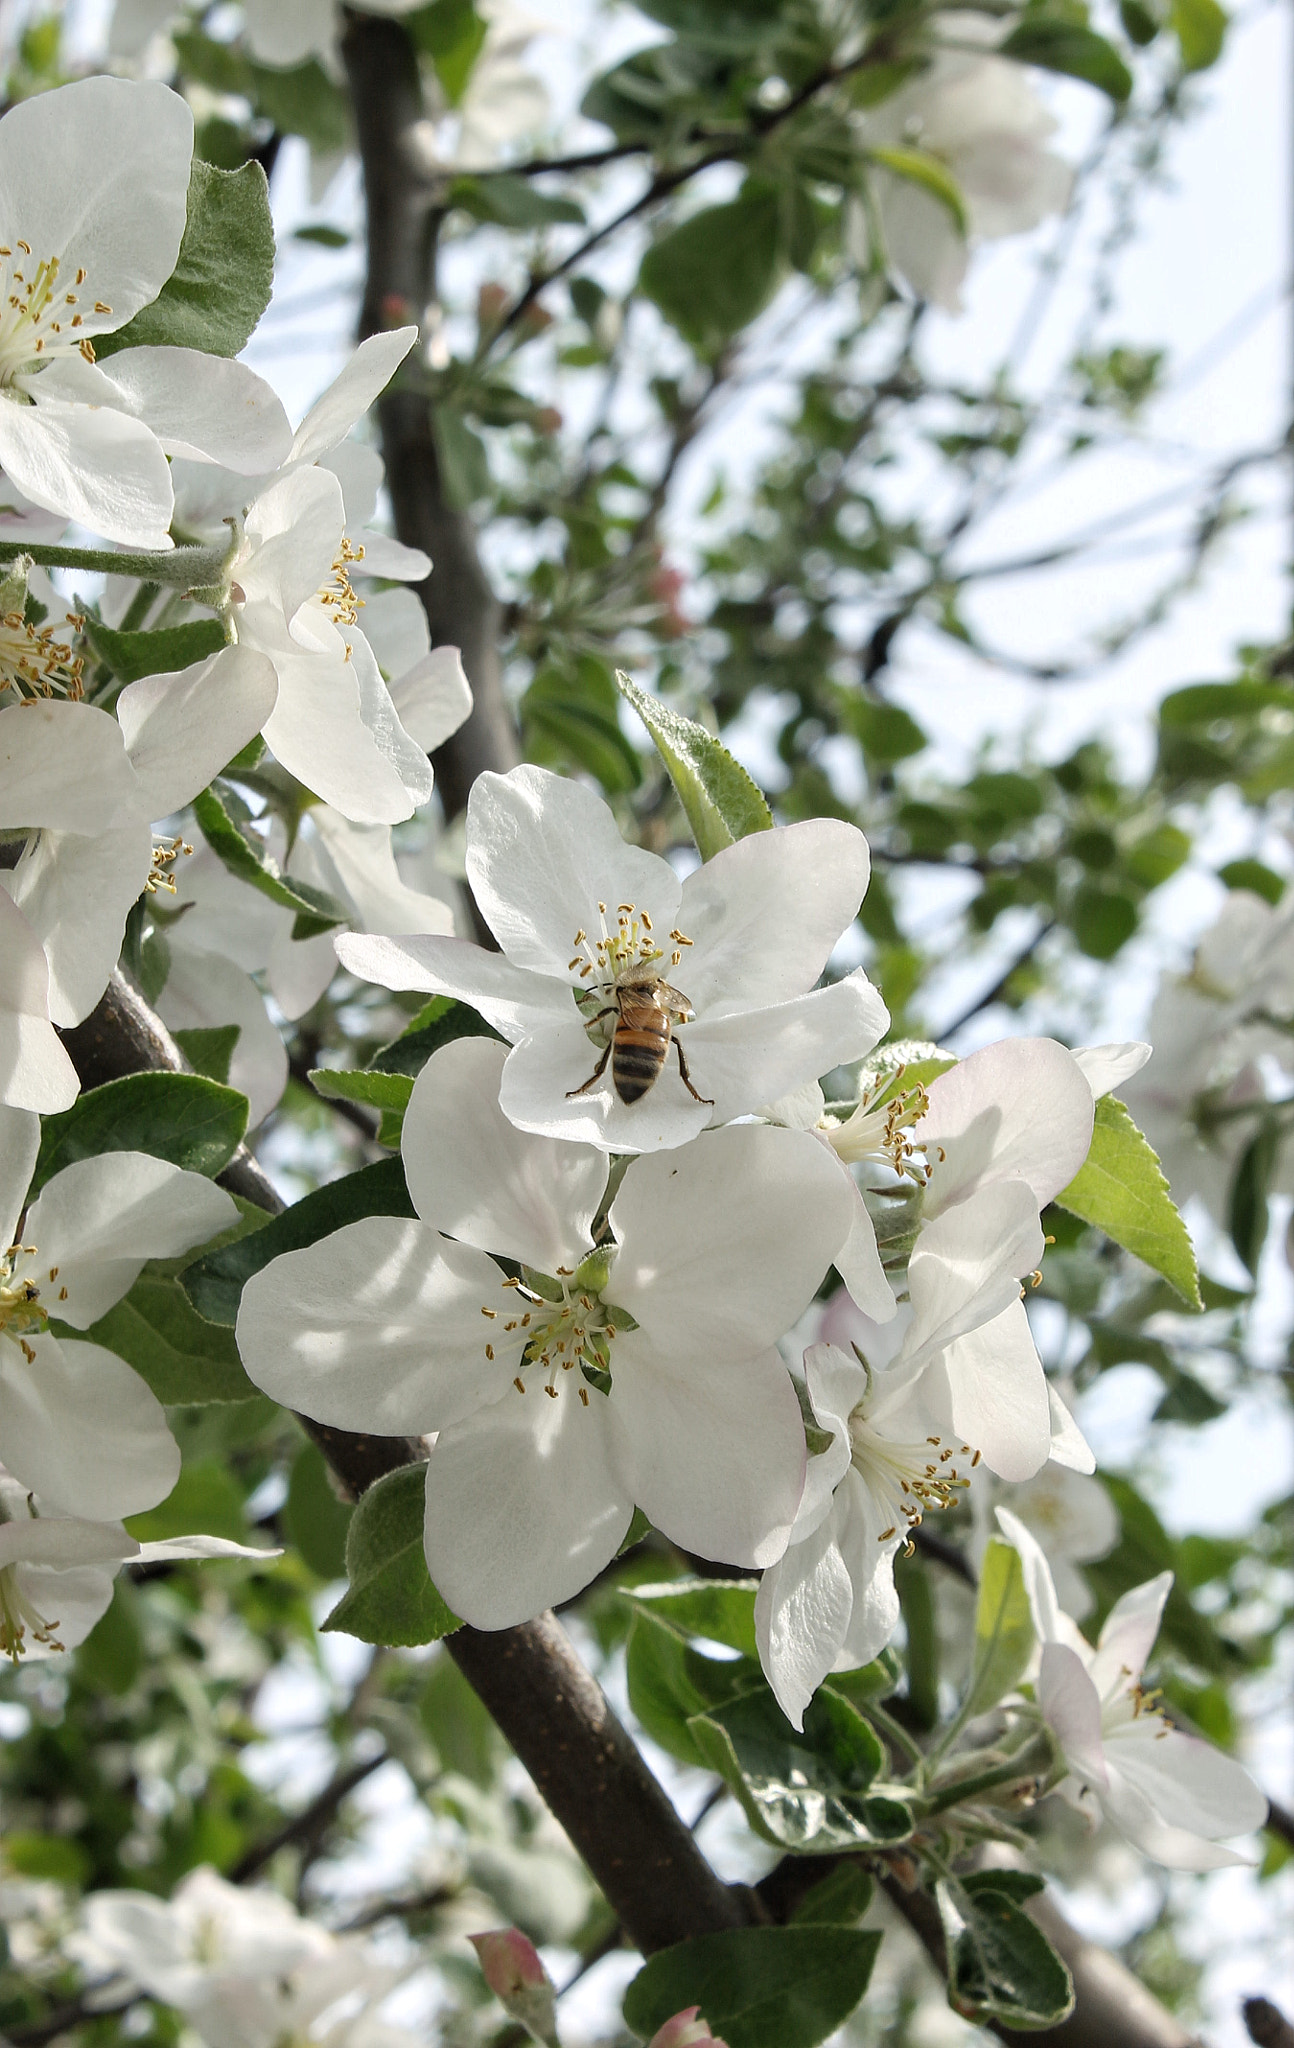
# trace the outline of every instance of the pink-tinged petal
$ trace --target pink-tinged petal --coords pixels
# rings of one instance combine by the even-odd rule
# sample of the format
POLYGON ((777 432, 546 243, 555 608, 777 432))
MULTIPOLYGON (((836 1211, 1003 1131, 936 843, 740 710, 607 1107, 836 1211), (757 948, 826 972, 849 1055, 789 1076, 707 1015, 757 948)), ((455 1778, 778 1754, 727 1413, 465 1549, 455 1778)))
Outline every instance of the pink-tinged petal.
POLYGON ((0 828, 69 830, 94 835, 119 822, 124 810, 134 810, 139 789, 117 721, 96 707, 73 701, 37 702, 0 716, 0 828))
MULTIPOLYGON (((685 879, 678 926, 693 943, 678 971, 694 1005, 709 1017, 778 1005, 813 988, 838 940, 858 911, 869 877, 869 850, 861 832, 840 820, 818 819, 751 835, 724 849, 685 879)), ((876 996, 881 1021, 876 1036, 885 1030, 889 1017, 876 996)))
MULTIPOLYGON (((861 1058, 875 1046, 888 1024, 888 1013, 877 993, 860 970, 840 981, 762 1009, 745 1009, 716 1016, 710 1010, 678 1030, 696 1092, 712 1101, 711 1121, 722 1122, 770 1102, 841 1064, 861 1058)), ((682 992, 699 1005, 684 965, 678 969, 682 992)))
POLYGON ((335 942, 341 963, 354 975, 394 990, 444 994, 467 1003, 512 1042, 532 1031, 566 1022, 575 1009, 569 985, 519 968, 503 957, 462 939, 433 935, 393 938, 343 933, 335 942))
POLYGON ((705 2044, 711 2044, 711 2048, 726 2048, 726 2044, 713 2034, 704 2018, 700 2016, 700 2007, 692 2006, 671 2017, 653 2036, 647 2048, 705 2048, 705 2044))
POLYGON ((143 424, 120 412, 39 396, 39 375, 24 380, 34 388, 35 402, 28 406, 7 395, 0 395, 0 467, 34 503, 64 514, 104 538, 138 548, 167 552, 173 545, 168 531, 175 507, 168 463, 159 442, 143 424))
POLYGON ((526 2034, 554 2048, 560 2048, 556 2029, 555 1990, 532 1943, 515 1927, 466 1937, 476 1950, 485 1982, 513 2018, 520 2021, 526 2034))
POLYGON ((236 1322, 239 1351, 251 1379, 277 1401, 336 1427, 386 1435, 420 1434, 444 1427, 500 1396, 518 1367, 525 1333, 503 1334, 504 1314, 515 1296, 503 1289, 501 1271, 483 1252, 449 1242, 415 1220, 374 1217, 359 1220, 307 1247, 281 1255, 247 1282, 236 1322), (499 1311, 493 1319, 482 1315, 483 1307, 499 1311))
POLYGON ((1109 1782, 1102 1740, 1101 1703, 1097 1688, 1077 1652, 1060 1642, 1043 1642, 1038 1682, 1038 1699, 1041 1710, 1058 1743, 1069 1769, 1075 1776, 1104 1790, 1109 1782))
POLYGON ((591 1147, 561 1143, 518 1130, 499 1108, 498 1092, 506 1049, 496 1041, 475 1036, 451 1042, 432 1055, 418 1077, 405 1113, 401 1147, 410 1195, 424 1223, 482 1251, 505 1253, 546 1274, 575 1269, 591 1245, 593 1221, 606 1184, 607 1157, 591 1147))
POLYGON ((30 1273, 51 1313, 74 1328, 86 1329, 123 1297, 149 1258, 170 1258, 204 1243, 237 1221, 238 1213, 232 1198, 206 1178, 143 1152, 115 1151, 73 1161, 50 1179, 28 1213, 24 1237, 39 1251, 30 1273))
MULTIPOLYGON (((562 991, 568 1005, 515 1045, 503 1071, 500 1100, 505 1113, 518 1128, 619 1153, 661 1151, 685 1145, 704 1130, 713 1112, 693 1099, 684 1086, 672 1051, 657 1081, 636 1103, 624 1104, 615 1089, 609 1059, 594 1087, 584 1092, 603 1054, 589 1037, 567 989, 562 991)), ((551 980, 546 986, 559 989, 563 985, 551 980)))
MULTIPOLYGON (((1253 1860, 1181 1826, 1165 1821, 1138 1784, 1134 1784, 1120 1767, 1123 1758, 1107 1748, 1109 1783, 1099 1799, 1106 1818, 1142 1853, 1167 1868, 1196 1872, 1251 1863, 1253 1860)), ((1240 1833, 1239 1825, 1231 1832, 1240 1833)))
POLYGON ((98 1003, 120 954, 127 915, 143 889, 152 867, 153 841, 147 822, 142 818, 91 837, 75 832, 43 832, 30 842, 16 866, 2 880, 45 950, 49 973, 49 1009, 52 1022, 65 1027, 82 1021, 98 1003))
POLYGON ((1110 1610, 1103 1625, 1093 1666, 1093 1677, 1103 1695, 1122 1673, 1132 1680, 1140 1679, 1158 1633, 1164 1607, 1173 1584, 1174 1573, 1166 1571, 1121 1596, 1110 1610))
POLYGON ((385 388, 417 339, 417 326, 411 325, 370 336, 360 344, 340 373, 303 418, 294 438, 290 458, 293 464, 313 463, 340 444, 385 388))
POLYGON ((1106 1731, 1105 1750, 1112 1777, 1116 1770, 1125 1784, 1133 1786, 1168 1824, 1212 1841, 1250 1833, 1264 1825, 1269 1803, 1240 1764, 1207 1742, 1175 1728, 1153 1712, 1143 1712, 1106 1731))
POLYGON ((743 1360, 712 1360, 702 1344, 677 1359, 654 1351, 644 1331, 622 1333, 612 1342, 612 1391, 609 1399, 619 1467, 628 1477, 634 1500, 662 1532, 683 1548, 710 1559, 745 1568, 770 1564, 786 1546, 804 1485, 805 1443, 798 1402, 781 1356, 771 1350, 743 1360))
POLYGON ((852 1576, 840 1550, 838 1522, 844 1516, 828 1515, 804 1542, 795 1544, 763 1574, 755 1604, 755 1628, 762 1668, 783 1711, 796 1729, 803 1727, 803 1714, 818 1687, 832 1668, 847 1630, 854 1599, 852 1576))
POLYGON ((615 933, 619 906, 628 902, 649 916, 656 941, 669 960, 669 933, 677 918, 681 886, 669 862, 623 841, 609 808, 586 787, 540 768, 525 765, 503 776, 486 771, 473 785, 467 815, 467 874, 481 911, 511 961, 546 975, 566 975, 579 930, 595 944, 602 930, 600 903, 605 905, 606 928, 615 933))
POLYGON ((15 1242, 20 1218, 40 1147, 40 1122, 36 1112, 0 1104, 0 1254, 15 1242))
POLYGON ((180 1472, 180 1455, 155 1396, 127 1363, 97 1344, 38 1335, 28 1341, 36 1357, 29 1362, 16 1343, 0 1338, 0 1436, 9 1468, 19 1480, 55 1506, 96 1519, 112 1520, 153 1507, 171 1491, 180 1472))
POLYGON ((118 697, 117 716, 139 787, 138 810, 145 820, 160 819, 188 804, 262 728, 276 707, 277 680, 270 660, 244 647, 230 646, 184 671, 146 676, 127 686, 118 697))
POLYGON ((1143 1042, 1124 1042, 1077 1049, 1073 1056, 1089 1085, 1094 1101, 1119 1088, 1142 1069, 1151 1056, 1152 1046, 1143 1042))
POLYGON ((0 1103, 21 1110, 51 1114, 70 1107, 81 1086, 74 1066, 49 1019, 49 976, 46 955, 32 930, 5 890, 0 887, 0 1103))
POLYGON ((925 1200, 926 1216, 936 1215, 986 1183, 1011 1176, 1025 1180, 1041 1208, 1072 1180, 1086 1158, 1092 1135, 1093 1101, 1088 1083, 1072 1054, 1051 1039, 1004 1040, 971 1055, 930 1083, 929 1108, 913 1134, 926 1147, 933 1166, 925 1200))
POLYGON ((852 1197, 836 1162, 810 1134, 763 1126, 738 1125, 706 1134, 694 1147, 637 1158, 628 1169, 610 1214, 620 1248, 608 1290, 612 1298, 636 1317, 661 1353, 732 1359, 762 1350, 793 1326, 852 1227, 852 1197))
POLYGON ((578 1400, 580 1374, 560 1374, 558 1397, 550 1399, 533 1375, 523 1395, 508 1387, 500 1399, 438 1435, 427 1469, 425 1548, 430 1576, 453 1611, 475 1627, 497 1629, 513 1626, 575 1595, 614 1558, 632 1518, 635 1498, 614 1457, 605 1395, 587 1387, 588 1407, 578 1400))

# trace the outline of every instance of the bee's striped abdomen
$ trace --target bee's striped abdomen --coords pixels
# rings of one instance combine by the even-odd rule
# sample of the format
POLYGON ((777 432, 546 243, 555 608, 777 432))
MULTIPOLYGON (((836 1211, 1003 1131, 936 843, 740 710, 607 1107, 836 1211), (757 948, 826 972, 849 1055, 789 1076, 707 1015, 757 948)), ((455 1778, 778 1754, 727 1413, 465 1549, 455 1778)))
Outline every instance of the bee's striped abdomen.
POLYGON ((614 1034, 612 1056, 612 1077, 616 1092, 623 1102, 630 1105, 647 1093, 657 1079, 664 1065, 671 1039, 671 1019, 665 1010, 659 1008, 631 1026, 620 1021, 614 1034))

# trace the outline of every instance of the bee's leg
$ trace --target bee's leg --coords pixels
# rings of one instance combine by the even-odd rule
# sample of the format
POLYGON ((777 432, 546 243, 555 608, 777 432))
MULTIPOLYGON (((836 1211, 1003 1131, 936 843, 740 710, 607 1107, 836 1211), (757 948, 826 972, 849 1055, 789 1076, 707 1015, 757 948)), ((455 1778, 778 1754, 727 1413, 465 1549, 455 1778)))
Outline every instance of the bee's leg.
POLYGON ((701 1097, 692 1083, 681 1043, 677 1036, 673 1036, 673 1043, 678 1056, 680 1073, 686 1087, 694 1099, 705 1106, 714 1106, 714 1099, 701 1097))
POLYGON ((593 1072, 587 1081, 579 1087, 566 1092, 566 1100, 588 1093, 601 1077, 605 1069, 612 1050, 613 1039, 605 1048, 593 1072))

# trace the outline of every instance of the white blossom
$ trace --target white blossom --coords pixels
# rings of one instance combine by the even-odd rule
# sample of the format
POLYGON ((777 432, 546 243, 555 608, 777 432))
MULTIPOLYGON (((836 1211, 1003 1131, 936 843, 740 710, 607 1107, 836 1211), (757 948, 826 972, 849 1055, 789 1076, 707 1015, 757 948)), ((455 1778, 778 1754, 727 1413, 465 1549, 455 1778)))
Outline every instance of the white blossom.
POLYGON ((823 989, 814 988, 835 943, 857 912, 868 878, 867 844, 855 827, 821 819, 750 836, 724 850, 681 882, 668 862, 622 840, 609 809, 588 788, 528 765, 503 776, 485 772, 474 783, 467 812, 467 871, 477 903, 503 949, 498 955, 458 938, 339 938, 337 953, 351 971, 387 987, 448 994, 472 1004, 513 1046, 503 1071, 501 1106, 519 1128, 624 1152, 673 1147, 871 1049, 889 1021, 883 1003, 860 970, 823 989), (667 1056, 654 1084, 621 1094, 610 1059, 617 1004, 645 982, 672 1021, 667 1056))
POLYGON ((163 85, 101 77, 86 79, 18 103, 0 122, 0 467, 28 500, 114 540, 152 549, 169 549, 173 500, 167 452, 247 469, 283 459, 290 433, 281 407, 267 385, 241 365, 186 349, 151 347, 126 350, 96 366, 93 337, 117 330, 158 295, 174 268, 186 219, 194 122, 185 101, 163 85))
POLYGON ((1220 1844, 1262 1826, 1268 1804, 1243 1768, 1207 1743, 1174 1727, 1140 1682, 1174 1578, 1168 1571, 1122 1596, 1110 1610, 1094 1650, 1059 1605, 1046 1559, 1034 1537, 1008 1509, 997 1509, 998 1525, 1020 1554, 1041 1656, 1037 1682, 1038 1704, 1062 1752, 1070 1774, 1059 1789, 1083 1812, 1099 1811, 1144 1854, 1173 1869, 1205 1870, 1249 1860, 1220 1844))
POLYGON ((793 1387, 773 1344, 802 1311, 849 1225, 845 1193, 822 1149, 799 1134, 743 1125, 713 1133, 685 1150, 633 1160, 608 1210, 609 1237, 595 1245, 593 1229, 606 1193, 608 1160, 596 1147, 518 1131, 497 1106, 503 1047, 475 1037, 442 1047, 419 1075, 405 1116, 401 1154, 419 1222, 373 1217, 273 1261, 245 1287, 236 1330, 247 1371, 266 1392, 323 1421, 384 1434, 438 1432, 428 1468, 425 1543, 431 1577, 456 1613, 484 1628, 507 1627, 578 1591, 616 1554, 636 1506, 683 1548, 739 1566, 770 1563, 786 1542, 804 1479, 804 1437, 793 1387), (489 1252, 521 1262, 521 1280, 506 1279, 489 1252))

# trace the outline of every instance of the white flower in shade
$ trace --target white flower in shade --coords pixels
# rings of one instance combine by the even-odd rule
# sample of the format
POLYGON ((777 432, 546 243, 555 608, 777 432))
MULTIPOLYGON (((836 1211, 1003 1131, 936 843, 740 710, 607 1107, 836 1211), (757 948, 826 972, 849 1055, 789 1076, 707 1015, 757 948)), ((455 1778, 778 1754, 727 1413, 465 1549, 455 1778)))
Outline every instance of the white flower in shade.
POLYGON ((0 1653, 16 1662, 24 1656, 39 1659, 62 1653, 79 1645, 106 1611, 112 1599, 114 1579, 122 1564, 235 1556, 266 1560, 281 1553, 256 1549, 221 1538, 197 1535, 153 1543, 140 1543, 117 1522, 96 1521, 50 1509, 0 1467, 0 1653))
MULTIPOLYGON (((142 891, 162 873, 151 822, 181 810, 259 730, 274 708, 276 684, 271 664, 245 649, 227 648, 183 671, 141 678, 120 692, 115 718, 89 705, 69 701, 26 702, 0 715, 0 829, 27 834, 17 864, 0 872, 0 887, 13 901, 47 960, 49 1017, 60 1026, 76 1024, 94 1008, 118 959, 128 912, 142 891)), ((0 1099, 19 1100, 7 1087, 0 1068, 0 1099)))
POLYGON ((1061 1607, 1077 1621, 1093 1608, 1093 1595, 1079 1566, 1106 1556, 1118 1541, 1121 1522, 1107 1489, 1087 1472, 1056 1461, 1054 1441, 1052 1457, 1033 1478, 1007 1491, 982 1470, 969 1494, 975 1522, 971 1554, 978 1564, 993 1532, 993 1506, 1009 1500, 1011 1511, 1030 1530, 1046 1556, 1061 1607))
MULTIPOLYGON (((285 68, 298 66, 311 58, 330 59, 343 21, 338 0, 243 0, 244 31, 251 54, 262 64, 285 68)), ((422 0, 357 0, 356 12, 392 17, 409 14, 422 0)))
POLYGON ((455 1612, 482 1628, 504 1628, 578 1592, 617 1552, 636 1506, 684 1549, 740 1566, 770 1563, 786 1543, 804 1478, 804 1438, 796 1395, 774 1343, 803 1310, 849 1226, 847 1198, 829 1159, 801 1134, 744 1125, 713 1133, 686 1150, 632 1161, 607 1214, 610 1237, 594 1245, 594 1227, 607 1191, 608 1159, 598 1148, 518 1131, 497 1104, 504 1048, 474 1037, 441 1048, 420 1074, 406 1112, 401 1151, 418 1222, 371 1217, 273 1261, 245 1287, 236 1332, 247 1371, 263 1390, 322 1421, 384 1434, 439 1432, 428 1467, 425 1542, 431 1576, 455 1612), (490 1252, 521 1262, 521 1279, 505 1278, 490 1252))
POLYGON ((31 1112, 55 1113, 69 1107, 79 1094, 79 1076, 50 1019, 48 962, 39 941, 5 891, 0 888, 0 1121, 31 1112))
POLYGON ((1242 1768, 1211 1745, 1172 1726, 1140 1683, 1174 1578, 1168 1571, 1121 1597, 1110 1610, 1094 1650, 1059 1606, 1047 1561, 1037 1541, 1013 1514, 999 1507, 997 1522, 1020 1556, 1041 1654, 1036 1690, 1038 1703, 1071 1773, 1059 1789, 1089 1816, 1097 1809, 1141 1852, 1172 1869, 1205 1870, 1248 1861, 1220 1843, 1261 1827, 1268 1803, 1242 1768))
POLYGON ((234 1201, 207 1179, 140 1152, 112 1152, 73 1162, 51 1178, 26 1213, 19 1242, 16 1234, 39 1145, 39 1119, 10 1110, 0 1118, 0 1244, 0 1328, 0 1458, 20 1483, 68 1514, 111 1520, 149 1508, 168 1495, 179 1473, 180 1457, 158 1400, 129 1365, 98 1343, 55 1337, 48 1328, 51 1319, 78 1330, 87 1329, 125 1295, 150 1257, 172 1257, 206 1241, 237 1220, 234 1201))
MULTIPOLYGON (((952 44, 992 47, 1006 32, 1001 22, 969 11, 935 17, 938 42, 927 70, 866 114, 861 125, 865 143, 873 147, 916 149, 938 158, 952 174, 965 202, 971 241, 993 240, 1029 230, 1067 207, 1073 183, 1073 169, 1045 146, 1057 127, 1019 63, 952 44)), ((918 296, 957 313, 971 250, 945 205, 922 186, 879 166, 870 173, 888 260, 918 296)), ((854 225, 866 237, 860 213, 854 225)))
POLYGON ((185 225, 193 134, 192 114, 183 99, 163 85, 102 77, 81 81, 19 103, 0 122, 0 467, 28 500, 118 542, 167 550, 173 502, 167 452, 250 471, 282 459, 291 433, 270 388, 241 365, 176 347, 127 349, 100 366, 94 362, 94 337, 117 330, 158 295, 174 269, 185 225))
POLYGON ((625 1153, 674 1147, 872 1049, 889 1020, 883 1002, 860 971, 820 990, 813 986, 859 906, 868 878, 867 844, 855 827, 819 819, 751 836, 725 849, 682 882, 669 863, 622 840, 609 808, 586 787, 530 766, 477 778, 467 811, 467 871, 477 903, 503 949, 500 955, 455 938, 340 938, 337 953, 354 973, 388 987, 447 994, 469 1002, 514 1046, 502 1073, 501 1106, 517 1127, 625 1153), (619 1012, 637 1033, 617 1058, 612 1036, 619 1012))

